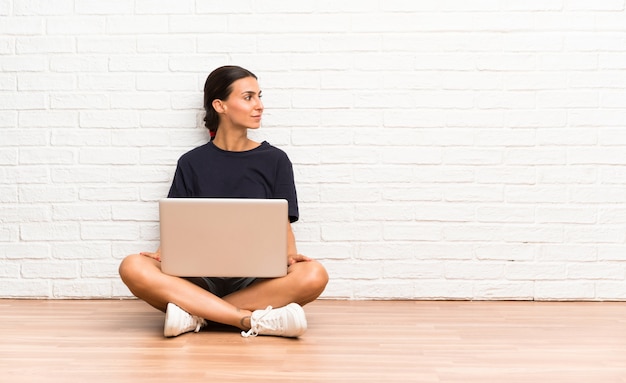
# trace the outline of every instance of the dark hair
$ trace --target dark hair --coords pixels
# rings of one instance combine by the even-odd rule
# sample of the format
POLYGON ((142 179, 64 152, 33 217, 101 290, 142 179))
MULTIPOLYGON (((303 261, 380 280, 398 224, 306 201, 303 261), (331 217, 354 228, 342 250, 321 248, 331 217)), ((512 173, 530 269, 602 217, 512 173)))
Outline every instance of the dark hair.
POLYGON ((239 66, 222 66, 210 73, 205 83, 204 90, 204 108, 206 112, 205 120, 205 126, 210 132, 212 139, 218 130, 219 120, 219 116, 213 107, 212 104, 215 99, 226 100, 232 91, 232 84, 236 81, 243 78, 251 77, 258 78, 253 73, 239 66))

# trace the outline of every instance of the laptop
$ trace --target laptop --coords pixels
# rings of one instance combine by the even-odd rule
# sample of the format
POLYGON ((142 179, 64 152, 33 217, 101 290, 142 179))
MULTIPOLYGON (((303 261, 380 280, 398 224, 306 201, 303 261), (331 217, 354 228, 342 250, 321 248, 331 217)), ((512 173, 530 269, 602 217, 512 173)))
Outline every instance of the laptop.
POLYGON ((161 248, 161 269, 167 274, 186 277, 279 277, 287 274, 287 240, 288 208, 287 201, 283 199, 231 199, 209 198, 167 198, 159 201, 161 248))

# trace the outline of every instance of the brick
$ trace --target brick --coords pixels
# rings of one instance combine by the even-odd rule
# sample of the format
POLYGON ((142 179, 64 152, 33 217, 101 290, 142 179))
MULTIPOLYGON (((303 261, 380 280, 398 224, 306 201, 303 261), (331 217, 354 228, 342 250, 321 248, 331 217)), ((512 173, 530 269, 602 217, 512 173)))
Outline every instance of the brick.
POLYGON ((136 111, 131 110, 129 111, 124 111, 120 110, 112 111, 107 110, 97 111, 90 110, 88 111, 81 111, 79 115, 80 127, 85 128, 135 128, 139 126, 139 117, 136 111))
POLYGON ((538 261, 545 262, 557 262, 566 263, 571 261, 580 262, 592 262, 598 260, 598 251, 595 245, 569 244, 547 244, 540 246, 537 258, 538 261))
POLYGON ((47 103, 46 98, 42 93, 28 92, 16 93, 11 92, 0 94, 0 110, 32 110, 45 109, 47 103))
POLYGON ((50 281, 46 280, 34 280, 12 279, 4 279, 0 281, 0 287, 2 285, 3 297, 10 298, 49 298, 51 293, 50 281))
POLYGON ((61 0, 57 1, 53 4, 44 0, 23 0, 14 4, 13 10, 15 14, 20 15, 56 15, 71 14, 73 10, 73 0, 61 0))
POLYGON ((72 203, 70 204, 56 205, 53 207, 52 216, 54 220, 61 221, 103 221, 111 219, 111 208, 107 205, 100 205, 93 203, 84 204, 72 203))
POLYGON ((95 222, 82 222, 80 225, 80 238, 83 240, 127 240, 132 241, 140 239, 140 228, 135 223, 95 222))
POLYGON ((0 212, 2 216, 2 222, 7 223, 32 222, 44 222, 50 220, 50 212, 48 207, 36 206, 13 206, 9 205, 7 206, 0 207, 0 212))
POLYGON ((110 35, 114 35, 118 34, 127 35, 153 34, 164 33, 168 32, 168 20, 167 16, 137 15, 132 16, 111 16, 107 17, 106 29, 106 33, 110 35))
POLYGON ((128 74, 109 73, 107 74, 94 74, 84 75, 82 74, 78 76, 78 88, 87 91, 133 91, 136 89, 135 84, 135 79, 134 75, 128 74))
POLYGON ((436 241, 442 239, 442 229, 440 224, 412 223, 403 223, 400 222, 396 223, 383 223, 383 237, 385 240, 400 241, 404 240, 413 241, 436 241))
POLYGON ((369 260, 392 260, 396 259, 409 260, 413 259, 416 251, 415 247, 411 244, 382 242, 378 243, 361 244, 356 251, 356 255, 358 259, 369 260))
POLYGON ((535 220, 535 207, 513 206, 484 206, 476 208, 476 220, 479 222, 492 223, 497 222, 520 223, 533 223, 535 220))
POLYGON ((383 278, 404 280, 403 279, 417 280, 422 279, 429 279, 442 278, 444 274, 444 267, 443 263, 437 262, 428 262, 424 261, 412 262, 400 262, 394 261, 394 262, 383 263, 382 272, 383 278))
POLYGON ((4 260, 9 260, 16 259, 14 260, 35 259, 46 259, 50 257, 51 249, 49 245, 44 243, 28 242, 21 242, 17 243, 0 243, 0 257, 4 260))
POLYGON ((135 12, 138 14, 164 14, 168 15, 175 14, 182 14, 193 13, 195 10, 195 2, 192 0, 181 0, 174 2, 167 0, 139 0, 135 2, 135 12))
POLYGON ((65 93, 63 94, 55 94, 50 97, 50 104, 52 109, 68 109, 72 110, 83 109, 87 109, 91 110, 96 109, 110 109, 109 97, 105 94, 97 94, 75 93, 69 94, 65 93))
POLYGON ((138 195, 136 187, 125 187, 121 186, 113 187, 101 187, 81 187, 79 190, 79 198, 83 201, 132 201, 137 200, 138 195))
POLYGON ((79 163, 91 165, 133 165, 139 163, 139 152, 134 148, 99 148, 84 148, 80 150, 79 157, 79 163))
POLYGON ((174 170, 174 165, 166 167, 150 166, 116 166, 111 172, 110 180, 114 183, 122 183, 126 184, 131 183, 170 183, 174 170))
POLYGON ((71 202, 76 201, 77 194, 76 189, 73 185, 69 186, 54 186, 44 185, 46 186, 38 185, 34 186, 30 185, 29 186, 21 185, 19 188, 19 196, 20 202, 27 203, 40 203, 71 202))
POLYGON ((152 91, 189 91, 197 89, 198 82, 196 76, 184 74, 142 74, 137 76, 137 90, 152 91))
POLYGON ((534 297, 534 283, 532 282, 517 281, 511 282, 488 282, 478 282, 474 284, 474 294, 472 298, 486 300, 496 299, 501 300, 532 300, 534 297))
POLYGON ((505 266, 505 278, 509 280, 529 280, 533 281, 542 280, 563 280, 567 278, 568 273, 565 265, 559 264, 542 264, 522 262, 516 262, 514 263, 510 263, 505 266))
POLYGON ((202 73, 207 71, 207 68, 213 68, 221 66, 223 60, 222 56, 214 54, 206 55, 201 55, 196 54, 192 56, 183 55, 175 57, 171 57, 169 60, 169 70, 173 72, 185 72, 202 73))
POLYGON ((356 282, 353 288, 353 298, 358 299, 379 299, 415 298, 415 290, 413 286, 413 282, 408 280, 403 281, 387 280, 376 280, 374 281, 368 281, 365 283, 361 281, 356 282))
MULTIPOLYGON (((0 110, 0 128, 12 128, 17 126, 18 117, 18 113, 15 111, 4 111, 0 110)), ((4 138, 4 134, 6 133, 3 133, 3 140, 4 138)))
POLYGON ((16 149, 0 149, 0 165, 16 165, 18 162, 18 150, 16 149))
POLYGON ((58 243, 52 250, 52 254, 55 259, 82 260, 90 260, 108 258, 111 254, 111 246, 109 242, 103 242, 89 241, 87 242, 78 242, 58 243))
POLYGON ((20 238, 24 241, 67 241, 78 240, 80 235, 79 229, 79 225, 75 223, 46 222, 44 223, 26 223, 20 224, 20 238))
POLYGON ((80 275, 82 278, 97 279, 117 279, 119 276, 118 270, 119 262, 111 261, 106 262, 102 261, 98 261, 94 262, 87 262, 82 264, 80 271, 80 275))
POLYGON ((626 248, 623 244, 607 245, 603 244, 598 246, 597 247, 597 252, 598 254, 597 259, 601 261, 622 261, 626 260, 626 248))
POLYGON ((601 281, 596 283, 596 294, 598 299, 603 300, 621 300, 626 299, 626 283, 619 281, 621 282, 605 282, 601 281))
MULTIPOLYGON (((3 35, 22 35, 26 36, 31 35, 38 35, 43 34, 45 25, 44 22, 44 18, 39 16, 21 16, 23 17, 8 18, 10 17, 4 18, 0 21, 0 33, 3 35)), ((3 1, 0 5, 0 10, 4 3, 3 1)), ((0 14, 3 14, 1 10, 0 14)), ((6 2, 8 5, 8 0, 6 2)))
MULTIPOLYGON (((418 280, 414 282, 415 298, 432 299, 470 299, 474 297, 474 287, 475 283, 473 281, 459 280, 448 280, 435 279, 431 280, 418 280)), ((405 288, 401 291, 411 291, 405 288)))
MULTIPOLYGON (((193 16, 187 15, 180 16, 176 15, 172 15, 169 19, 169 28, 170 32, 175 33, 217 33, 225 31, 227 27, 227 20, 225 17, 212 15, 193 16)), ((233 41, 231 37, 227 37, 228 41, 233 41)), ((217 51, 221 51, 218 47, 217 51)))
POLYGON ((580 280, 623 280, 626 276, 626 269, 623 265, 609 264, 605 264, 591 265, 586 263, 584 264, 579 264, 575 263, 567 266, 567 274, 569 279, 580 280))
POLYGON ((5 261, 0 261, 0 280, 5 280, 10 278, 14 279, 19 278, 20 265, 13 263, 9 263, 5 261))
POLYGON ((493 280, 502 278, 504 274, 504 265, 500 263, 487 263, 473 264, 466 262, 449 262, 445 264, 445 278, 450 279, 475 280, 493 280))
POLYGON ((147 56, 125 55, 123 56, 114 56, 109 59, 108 66, 109 71, 114 72, 164 72, 168 71, 168 58, 165 56, 157 56, 153 55, 147 56))
MULTIPOLYGON (((86 17, 82 16, 78 17, 74 16, 75 17, 56 17, 47 19, 46 24, 46 32, 50 35, 87 35, 104 34, 106 22, 103 17, 86 17)), ((73 12, 69 12, 70 15, 73 12)))
MULTIPOLYGON (((385 166, 367 166, 356 168, 353 172, 349 172, 343 175, 343 179, 347 181, 351 179, 351 175, 353 174, 354 181, 360 183, 369 183, 373 184, 380 183, 403 183, 413 178, 414 170, 411 166, 401 166, 387 165, 385 166)), ((319 178, 321 179, 328 180, 328 175, 324 175, 319 178)))
POLYGON ((539 207, 537 210, 537 223, 557 223, 592 224, 596 222, 597 218, 597 212, 595 208, 573 207, 539 207))
POLYGON ((567 2, 566 9, 571 10, 583 11, 587 10, 596 11, 608 11, 612 10, 623 11, 624 9, 624 5, 623 1, 619 0, 601 0, 590 3, 583 0, 571 0, 567 2))
POLYGON ((360 221, 387 221, 391 220, 396 221, 410 221, 415 218, 415 214, 411 209, 407 209, 403 204, 397 204, 393 205, 389 204, 378 204, 374 205, 370 204, 360 204, 355 206, 356 211, 354 215, 355 220, 360 221))
MULTIPOLYGON (((148 36, 138 36, 137 41, 137 52, 142 53, 186 53, 193 50, 196 45, 195 38, 177 35, 150 35, 148 36)), ((176 20, 176 16, 171 16, 170 21, 170 31, 172 31, 172 26, 176 20)))
POLYGON ((476 245, 474 251, 477 259, 482 260, 509 261, 519 262, 526 261, 534 261, 537 250, 534 245, 522 244, 509 244, 487 243, 485 244, 476 245))
POLYGON ((535 300, 589 300, 595 298, 595 285, 591 282, 554 281, 538 281, 535 285, 535 300))
POLYGON ((62 148, 21 148, 19 151, 19 164, 55 164, 60 165, 67 164, 71 164, 75 162, 75 151, 62 148))
POLYGON ((134 3, 130 3, 125 0, 113 0, 103 3, 97 0, 76 0, 75 9, 77 14, 88 14, 90 15, 95 14, 99 15, 116 14, 131 14, 134 10, 134 3))
POLYGON ((60 263, 62 262, 39 261, 36 263, 26 262, 21 265, 21 276, 25 279, 43 279, 47 280, 62 279, 75 279, 78 275, 78 266, 75 264, 67 262, 60 263))
POLYGON ((34 37, 18 37, 16 40, 15 49, 18 54, 30 54, 43 53, 47 54, 58 53, 72 53, 76 50, 74 41, 72 37, 60 36, 51 37, 49 36, 41 37, 43 36, 38 36, 34 37))
POLYGON ((117 36, 107 36, 105 37, 97 36, 91 37, 78 37, 76 42, 77 52, 82 54, 86 53, 103 54, 115 54, 132 53, 136 52, 137 43, 135 37, 117 36))
POLYGON ((361 223, 357 224, 348 225, 342 224, 326 224, 321 226, 321 236, 324 241, 370 241, 380 239, 382 237, 379 223, 361 223))
POLYGON ((416 249, 414 245, 415 257, 413 258, 428 260, 438 259, 443 260, 469 260, 474 259, 473 249, 469 245, 464 244, 445 242, 422 242, 416 249))
POLYGON ((622 203, 626 202, 626 194, 621 187, 608 186, 604 187, 600 186, 579 186, 575 187, 572 187, 571 194, 571 199, 573 202, 590 204, 611 203, 622 203))
POLYGON ((112 206, 112 219, 118 221, 150 221, 154 222, 159 220, 159 214, 158 207, 152 204, 144 204, 140 205, 134 204, 117 204, 112 206))
POLYGON ((618 244, 623 243, 626 238, 624 231, 618 227, 596 227, 587 225, 585 226, 579 226, 565 229, 565 240, 569 243, 589 243, 612 244, 618 244))
POLYGON ((111 285, 109 281, 98 279, 78 279, 75 281, 55 281, 53 284, 52 293, 52 297, 57 298, 95 298, 105 296, 111 296, 111 285))
POLYGON ((498 202, 504 200, 504 193, 502 187, 495 185, 489 185, 469 186, 449 186, 444 192, 444 199, 449 202, 498 202))

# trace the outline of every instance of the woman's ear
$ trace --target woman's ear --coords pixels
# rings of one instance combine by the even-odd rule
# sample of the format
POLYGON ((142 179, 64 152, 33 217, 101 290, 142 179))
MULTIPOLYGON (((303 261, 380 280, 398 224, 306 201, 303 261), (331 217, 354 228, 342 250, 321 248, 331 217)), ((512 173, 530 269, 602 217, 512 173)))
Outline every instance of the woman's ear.
POLYGON ((224 113, 225 111, 224 105, 221 99, 215 99, 214 101, 213 99, 212 105, 216 112, 219 113, 224 113))

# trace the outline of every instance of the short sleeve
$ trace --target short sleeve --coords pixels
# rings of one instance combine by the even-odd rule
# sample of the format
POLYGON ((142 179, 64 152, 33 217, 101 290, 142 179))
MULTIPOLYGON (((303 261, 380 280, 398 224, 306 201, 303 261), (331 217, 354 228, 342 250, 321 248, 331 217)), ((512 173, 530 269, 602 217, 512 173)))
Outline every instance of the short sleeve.
POLYGON ((278 166, 276 180, 274 197, 288 200, 288 213, 290 222, 296 222, 299 218, 299 213, 297 195, 294 179, 293 166, 286 154, 281 159, 278 166))
POLYGON ((186 186, 183 168, 183 164, 179 160, 178 162, 172 183, 168 194, 168 198, 183 198, 191 196, 188 189, 186 186))

